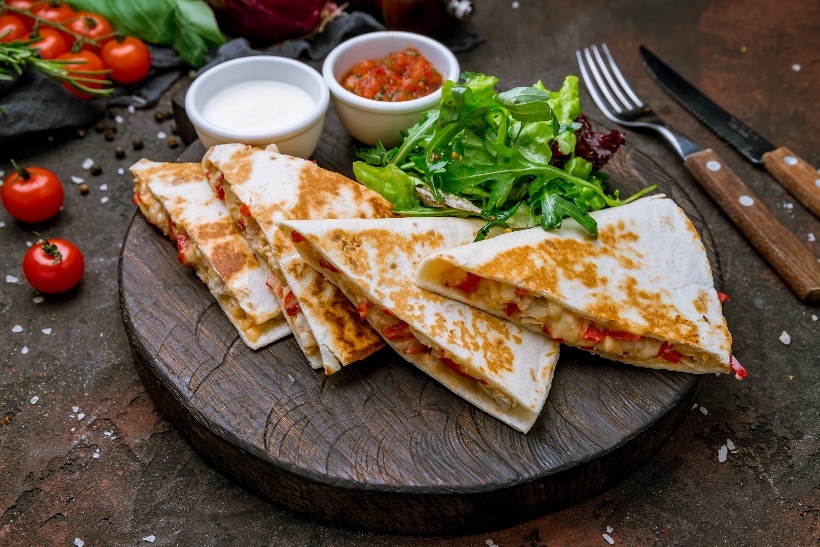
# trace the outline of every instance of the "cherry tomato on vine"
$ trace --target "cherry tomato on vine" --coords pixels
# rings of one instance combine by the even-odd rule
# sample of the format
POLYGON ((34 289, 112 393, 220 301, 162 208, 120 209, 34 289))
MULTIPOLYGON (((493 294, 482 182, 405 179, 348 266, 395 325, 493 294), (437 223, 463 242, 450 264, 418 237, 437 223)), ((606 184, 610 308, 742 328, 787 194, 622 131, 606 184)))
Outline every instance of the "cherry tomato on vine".
POLYGON ((109 75, 111 79, 117 82, 127 84, 142 80, 150 70, 151 64, 150 52, 144 42, 138 38, 129 36, 108 41, 103 47, 101 55, 104 65, 112 71, 109 75))
MULTIPOLYGON (((69 71, 69 75, 75 78, 85 78, 102 81, 106 79, 106 74, 83 74, 82 71, 101 71, 106 69, 101 59, 94 53, 88 50, 84 49, 77 53, 68 52, 60 55, 55 59, 62 60, 78 61, 74 63, 66 63, 65 68, 69 71)), ((88 99, 93 96, 77 88, 64 80, 63 86, 76 96, 83 99, 88 99)), ((103 83, 81 81, 84 86, 93 89, 99 89, 103 87, 103 83)))
MULTIPOLYGON (((24 10, 31 10, 36 4, 41 3, 41 0, 6 0, 6 6, 24 10)), ((34 19, 31 17, 26 15, 15 13, 15 15, 21 19, 25 25, 27 29, 31 29, 34 24, 34 19)))
POLYGON ((44 59, 54 59, 69 50, 62 33, 50 27, 44 27, 39 29, 37 35, 33 32, 29 35, 29 39, 40 37, 40 39, 30 45, 39 50, 40 56, 44 59))
MULTIPOLYGON (((91 40, 95 40, 102 44, 113 37, 113 26, 102 16, 95 13, 84 11, 77 11, 70 20, 64 23, 66 28, 91 40)), ((85 47, 95 52, 99 52, 99 48, 88 44, 85 47)), ((69 37, 69 47, 72 47, 75 41, 73 35, 69 37)))
POLYGON ((0 38, 0 42, 10 42, 24 37, 27 33, 27 27, 23 20, 23 19, 12 13, 8 13, 6 14, 0 15, 0 35, 4 35, 0 38))
POLYGON ((54 22, 62 22, 74 16, 75 10, 67 4, 60 2, 40 1, 32 10, 33 14, 41 18, 54 22))
POLYGON ((0 193, 3 204, 9 214, 18 220, 29 223, 34 223, 46 220, 56 215, 63 203, 64 193, 62 184, 57 176, 52 172, 46 169, 38 167, 22 168, 13 163, 18 171, 5 178, 0 193))
POLYGON ((24 274, 28 282, 39 292, 50 294, 65 292, 75 287, 80 281, 84 272, 84 259, 80 250, 71 242, 56 238, 49 240, 43 238, 30 248, 24 256, 22 265, 24 274))

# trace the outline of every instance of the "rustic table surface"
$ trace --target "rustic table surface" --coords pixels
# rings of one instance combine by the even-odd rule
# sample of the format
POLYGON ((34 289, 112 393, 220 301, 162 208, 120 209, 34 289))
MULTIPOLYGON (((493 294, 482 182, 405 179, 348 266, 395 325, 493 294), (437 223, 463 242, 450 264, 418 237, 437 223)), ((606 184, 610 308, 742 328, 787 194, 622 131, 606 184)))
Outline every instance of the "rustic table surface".
MULTIPOLYGON (((137 377, 121 320, 117 294, 117 256, 133 210, 127 166, 141 157, 168 162, 181 153, 156 137, 159 130, 169 134, 171 121, 155 122, 154 111, 168 112, 172 89, 156 109, 132 114, 116 109, 124 119, 112 143, 91 128, 84 138, 62 134, 46 135, 0 148, 0 170, 10 171, 9 158, 54 170, 66 182, 66 209, 54 220, 37 227, 46 235, 69 238, 84 250, 87 270, 79 290, 37 303, 35 292, 24 281, 20 264, 27 244, 37 237, 0 211, 0 274, 5 277, 0 294, 0 468, 0 545, 74 545, 77 537, 87 545, 177 545, 606 545, 605 532, 618 544, 816 545, 820 534, 820 470, 818 309, 802 305, 697 185, 673 153, 652 136, 628 131, 628 141, 651 156, 687 189, 715 235, 730 301, 724 311, 734 336, 734 352, 750 372, 742 384, 727 377, 705 379, 695 407, 679 429, 642 468, 604 493, 564 510, 504 530, 463 537, 408 537, 362 532, 315 522, 257 498, 210 468, 157 410, 137 377), (104 171, 95 178, 80 166, 90 156, 104 171), (70 176, 84 177, 92 190, 82 196, 70 176), (131 151, 130 140, 139 135, 146 143, 142 152, 131 151), (114 158, 117 143, 129 150, 124 160, 114 158), (721 463, 717 453, 725 445, 734 448, 721 463)), ((526 85, 539 78, 555 88, 566 73, 577 73, 573 51, 588 44, 606 42, 641 96, 682 132, 716 151, 816 256, 820 223, 765 172, 747 162, 655 86, 641 67, 636 47, 644 43, 703 90, 774 143, 787 146, 815 166, 820 166, 817 100, 820 5, 808 0, 791 0, 777 3, 616 1, 561 4, 522 0, 479 3, 474 22, 488 36, 485 45, 458 57, 463 68, 498 75, 503 87, 526 85)), ((587 95, 582 95, 587 113, 602 118, 587 95)))

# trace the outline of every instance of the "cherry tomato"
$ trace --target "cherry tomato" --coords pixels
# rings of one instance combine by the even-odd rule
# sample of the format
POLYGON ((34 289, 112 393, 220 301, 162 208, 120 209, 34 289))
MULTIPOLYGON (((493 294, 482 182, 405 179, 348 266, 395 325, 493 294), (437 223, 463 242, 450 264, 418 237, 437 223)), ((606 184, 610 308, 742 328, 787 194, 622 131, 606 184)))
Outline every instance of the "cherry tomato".
MULTIPOLYGON (((98 14, 85 11, 77 11, 70 20, 65 23, 66 28, 89 39, 98 41, 101 45, 106 41, 112 39, 114 31, 112 25, 105 18, 98 14)), ((98 53, 99 48, 90 44, 85 47, 98 53)), ((69 47, 72 47, 75 41, 74 37, 69 34, 69 47)))
POLYGON ((38 30, 38 34, 31 33, 28 39, 33 39, 38 36, 41 38, 37 41, 30 45, 40 51, 40 56, 44 59, 54 59, 60 55, 67 52, 68 48, 62 34, 58 31, 49 27, 43 27, 38 30))
POLYGON ((5 35, 0 38, 0 42, 10 42, 21 38, 25 36, 27 32, 27 27, 23 20, 23 19, 12 13, 8 13, 0 16, 0 35, 5 35))
POLYGON ((50 294, 65 292, 75 287, 80 281, 84 272, 84 259, 80 250, 72 242, 55 238, 50 240, 43 239, 39 241, 28 250, 24 256, 22 266, 24 274, 28 282, 39 292, 50 294))
POLYGON ((102 48, 101 58, 106 67, 111 69, 110 78, 117 82, 125 84, 137 82, 143 79, 149 71, 151 66, 150 52, 144 42, 138 38, 129 36, 122 39, 109 40, 102 48))
POLYGON ((69 5, 61 2, 41 1, 32 9, 32 13, 38 17, 54 22, 62 22, 74 16, 75 12, 69 5))
MULTIPOLYGON (((80 61, 75 63, 69 63, 65 65, 71 76, 99 80, 106 80, 106 74, 83 74, 82 71, 100 71, 106 69, 101 59, 93 52, 84 49, 77 53, 68 52, 62 54, 57 57, 58 60, 63 60, 80 61)), ((92 98, 92 95, 76 88, 68 82, 63 82, 64 87, 79 98, 86 99, 92 98)), ((87 82, 82 82, 82 84, 91 89, 99 89, 103 87, 103 83, 87 82)))
POLYGON ((56 215, 63 203, 64 193, 62 184, 57 176, 52 172, 46 169, 38 167, 20 168, 16 166, 19 171, 6 177, 0 190, 0 194, 4 206, 11 216, 23 222, 34 223, 46 220, 56 215))
MULTIPOLYGON (((40 0, 6 0, 6 6, 24 10, 30 10, 36 5, 43 2, 40 0)), ((34 20, 32 17, 15 13, 24 23, 28 30, 34 26, 34 20)))

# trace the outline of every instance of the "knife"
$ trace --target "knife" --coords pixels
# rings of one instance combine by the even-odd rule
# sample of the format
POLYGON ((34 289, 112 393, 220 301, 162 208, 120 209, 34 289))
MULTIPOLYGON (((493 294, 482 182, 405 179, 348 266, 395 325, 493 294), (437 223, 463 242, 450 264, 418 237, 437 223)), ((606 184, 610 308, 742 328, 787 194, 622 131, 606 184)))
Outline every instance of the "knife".
POLYGON ((816 216, 820 216, 820 176, 813 167, 786 147, 776 147, 749 127, 719 106, 652 53, 645 46, 640 46, 640 53, 647 71, 664 90, 704 124, 734 147, 745 157, 756 164, 763 164, 767 171, 816 216))

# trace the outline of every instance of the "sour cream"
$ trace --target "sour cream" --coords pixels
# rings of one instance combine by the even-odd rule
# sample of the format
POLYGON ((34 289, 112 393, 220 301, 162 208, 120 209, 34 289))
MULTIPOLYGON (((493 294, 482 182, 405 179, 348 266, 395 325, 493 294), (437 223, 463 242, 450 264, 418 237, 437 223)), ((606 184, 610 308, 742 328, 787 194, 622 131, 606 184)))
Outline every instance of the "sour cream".
POLYGON ((202 110, 202 116, 212 123, 224 129, 249 133, 265 132, 288 126, 305 118, 313 111, 316 105, 312 97, 305 91, 291 84, 269 80, 252 80, 229 85, 218 92, 209 99, 202 110))

